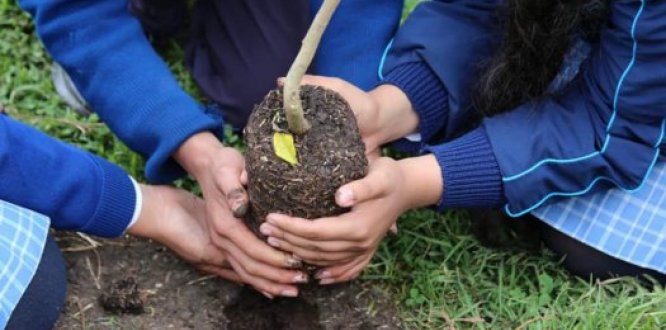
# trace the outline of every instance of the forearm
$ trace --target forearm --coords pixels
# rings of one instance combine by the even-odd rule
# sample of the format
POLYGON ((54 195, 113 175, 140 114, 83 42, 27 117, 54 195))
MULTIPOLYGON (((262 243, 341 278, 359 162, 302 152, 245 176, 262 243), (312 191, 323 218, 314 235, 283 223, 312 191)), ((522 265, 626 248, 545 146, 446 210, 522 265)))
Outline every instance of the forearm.
POLYGON ((378 146, 396 140, 418 131, 419 123, 419 118, 417 114, 413 109, 412 104, 406 94, 399 88, 393 85, 385 84, 378 87, 368 93, 378 108, 377 112, 376 125, 377 129, 371 137, 378 146))
POLYGON ((408 158, 398 161, 399 166, 405 179, 404 193, 406 197, 407 207, 409 209, 424 207, 437 204, 441 199, 443 192, 444 184, 439 165, 436 159, 432 154, 418 157, 408 158))
POLYGON ((46 1, 24 0, 20 4, 33 15, 40 36, 49 52, 70 74, 75 84, 85 99, 117 136, 131 148, 147 158, 146 173, 149 180, 156 182, 169 182, 183 174, 182 170, 170 157, 181 144, 193 134, 218 127, 221 123, 206 115, 198 103, 184 92, 165 64, 153 49, 145 36, 137 19, 128 12, 126 2, 109 0, 73 4, 66 1, 46 1))
POLYGON ((141 199, 141 203, 140 207, 136 213, 136 220, 128 226, 127 233, 133 236, 154 239, 160 241, 157 236, 156 229, 160 228, 160 224, 154 221, 159 218, 158 216, 156 199, 153 195, 159 192, 155 187, 143 184, 139 184, 138 186, 141 199))
POLYGON ((210 167, 215 160, 212 158, 218 155, 215 151, 225 147, 211 132, 201 132, 192 136, 183 142, 173 155, 173 157, 185 170, 196 178, 201 173, 210 167))

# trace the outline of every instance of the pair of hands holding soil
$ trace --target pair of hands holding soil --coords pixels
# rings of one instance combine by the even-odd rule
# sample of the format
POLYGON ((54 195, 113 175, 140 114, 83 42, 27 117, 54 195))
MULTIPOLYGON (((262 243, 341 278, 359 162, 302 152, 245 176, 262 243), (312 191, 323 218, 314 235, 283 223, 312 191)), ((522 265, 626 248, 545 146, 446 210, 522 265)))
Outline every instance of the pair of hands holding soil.
POLYGON ((339 188, 336 194, 336 202, 339 206, 351 208, 350 212, 334 217, 309 220, 270 213, 260 228, 261 233, 269 238, 267 242, 272 246, 291 253, 309 264, 323 267, 314 275, 320 284, 332 284, 355 279, 369 263, 383 237, 391 230, 397 230, 396 221, 401 214, 409 209, 436 204, 442 196, 441 170, 434 156, 430 155, 397 161, 387 157, 380 157, 380 146, 418 131, 419 119, 406 95, 397 86, 383 85, 368 93, 340 79, 314 76, 305 76, 301 84, 321 86, 338 92, 350 105, 356 117, 370 163, 368 175, 363 179, 349 183, 339 188))
POLYGON ((211 133, 200 133, 187 140, 173 156, 200 184, 205 201, 185 192, 165 187, 142 186, 145 201, 139 220, 130 230, 130 234, 151 238, 166 245, 182 257, 204 271, 216 274, 227 279, 251 285, 268 297, 281 296, 293 297, 298 295, 297 284, 309 281, 308 275, 297 269, 305 262, 322 268, 313 276, 323 285, 347 281, 357 277, 370 261, 383 237, 394 226, 399 215, 408 209, 434 204, 439 201, 442 191, 441 172, 433 156, 417 157, 398 161, 380 156, 379 149, 382 144, 398 139, 416 131, 419 120, 405 94, 396 87, 385 85, 367 93, 339 79, 322 77, 306 76, 302 84, 319 85, 340 93, 350 104, 356 116, 370 162, 369 172, 366 177, 343 186, 336 192, 336 201, 340 206, 352 208, 350 212, 334 217, 311 220, 271 213, 259 229, 267 238, 268 245, 255 236, 240 219, 247 209, 248 197, 243 187, 247 181, 244 158, 237 150, 223 146, 211 133))
POLYGON ((165 245, 181 257, 203 271, 218 275, 229 280, 251 285, 268 296, 297 296, 298 292, 295 284, 307 282, 307 276, 302 272, 296 270, 303 262, 290 254, 273 248, 255 236, 240 218, 247 208, 248 198, 243 186, 247 180, 244 158, 237 150, 223 146, 215 136, 205 131, 193 136, 183 143, 173 156, 187 172, 199 182, 204 196, 203 200, 187 192, 169 187, 141 185, 143 205, 137 221, 127 232, 135 236, 150 238, 165 245))

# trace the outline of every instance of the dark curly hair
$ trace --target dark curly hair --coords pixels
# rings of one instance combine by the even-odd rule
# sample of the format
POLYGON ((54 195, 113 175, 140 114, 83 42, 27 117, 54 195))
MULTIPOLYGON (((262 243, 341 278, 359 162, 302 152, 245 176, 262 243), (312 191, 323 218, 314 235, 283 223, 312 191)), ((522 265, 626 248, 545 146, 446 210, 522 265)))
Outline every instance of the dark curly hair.
POLYGON ((575 36, 580 35, 593 43, 598 39, 602 26, 609 15, 609 0, 507 0, 506 6, 500 12, 502 36, 501 43, 495 54, 481 65, 480 74, 472 96, 474 106, 481 115, 488 116, 508 111, 523 103, 533 101, 545 95, 550 84, 560 70, 564 58, 575 36))

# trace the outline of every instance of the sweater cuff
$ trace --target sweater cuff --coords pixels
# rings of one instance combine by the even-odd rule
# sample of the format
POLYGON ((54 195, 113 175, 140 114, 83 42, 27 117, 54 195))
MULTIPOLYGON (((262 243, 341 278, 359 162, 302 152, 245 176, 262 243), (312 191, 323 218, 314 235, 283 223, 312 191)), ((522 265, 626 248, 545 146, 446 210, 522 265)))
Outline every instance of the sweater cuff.
POLYGON ((494 155, 488 138, 484 128, 480 127, 465 135, 450 142, 435 146, 429 146, 424 149, 434 154, 441 168, 444 186, 442 199, 438 205, 438 209, 459 208, 482 208, 502 206, 505 202, 500 169, 494 155))
POLYGON ((430 68, 425 63, 419 62, 413 62, 398 66, 386 75, 381 84, 390 84, 397 87, 405 93, 412 104, 414 111, 416 111, 419 117, 419 129, 424 142, 428 142, 444 127, 448 117, 448 93, 440 80, 430 68))
POLYGON ((91 219, 79 231, 84 232, 101 237, 117 237, 122 235, 128 226, 134 214, 137 202, 137 197, 133 183, 129 176, 120 168, 100 158, 94 157, 102 173, 102 183, 99 202, 95 211, 91 219))

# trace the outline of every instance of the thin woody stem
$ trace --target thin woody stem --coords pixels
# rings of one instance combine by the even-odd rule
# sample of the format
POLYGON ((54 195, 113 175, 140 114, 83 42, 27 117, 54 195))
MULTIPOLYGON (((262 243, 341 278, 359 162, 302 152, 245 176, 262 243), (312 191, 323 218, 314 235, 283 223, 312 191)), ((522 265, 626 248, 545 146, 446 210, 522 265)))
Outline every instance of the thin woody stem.
POLYGON ((305 133, 310 129, 310 125, 305 118, 300 95, 300 85, 301 81, 312 61, 323 34, 341 0, 325 0, 314 19, 302 43, 302 46, 286 77, 283 89, 284 91, 284 107, 286 114, 289 129, 292 133, 301 135, 305 133))

